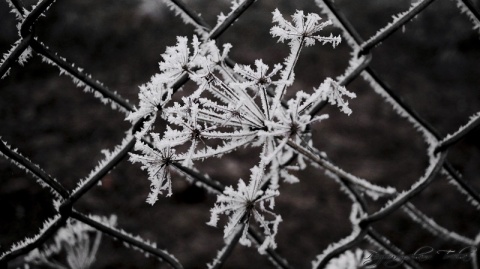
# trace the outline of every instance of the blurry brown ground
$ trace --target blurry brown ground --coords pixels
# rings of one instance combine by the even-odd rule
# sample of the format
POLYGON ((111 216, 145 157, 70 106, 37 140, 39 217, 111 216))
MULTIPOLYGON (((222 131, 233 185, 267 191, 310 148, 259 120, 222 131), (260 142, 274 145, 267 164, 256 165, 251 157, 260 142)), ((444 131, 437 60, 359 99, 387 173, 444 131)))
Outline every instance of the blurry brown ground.
MULTIPOLYGON (((73 188, 80 178, 86 177, 102 158, 101 149, 111 149, 121 141, 130 126, 122 113, 114 111, 74 85, 68 77, 58 75, 58 69, 41 62, 35 55, 24 67, 15 66, 8 77, 0 81, 0 137, 69 188, 73 188)), ((374 50, 372 66, 391 88, 443 135, 453 132, 480 108, 480 39, 465 15, 460 14, 453 1, 437 1, 409 24, 374 50)), ((111 0, 57 1, 34 29, 43 43, 137 105, 138 87, 158 71, 160 56, 168 45, 174 45, 176 35, 191 36, 194 31, 161 5, 147 5, 139 1, 111 0)), ((161 198, 154 207, 144 203, 150 188, 146 173, 125 160, 104 179, 102 184, 88 193, 75 208, 86 213, 118 216, 118 227, 152 241, 176 256, 186 268, 206 268, 223 244, 223 229, 206 226, 215 197, 187 183, 179 175, 174 178, 174 195, 170 198, 161 198)), ((350 102, 354 113, 348 117, 326 107, 331 117, 314 128, 314 144, 345 170, 376 183, 406 189, 422 175, 427 165, 426 146, 421 136, 361 79, 357 78, 348 88, 359 96, 350 102)), ((299 174, 300 184, 282 186, 276 209, 283 217, 278 236, 278 250, 294 268, 311 268, 310 262, 330 244, 348 235, 352 229, 348 219, 351 203, 333 181, 311 166, 299 174)), ((38 186, 33 179, 4 158, 0 158, 0 252, 9 249, 12 243, 37 233, 45 219, 54 215, 50 194, 38 186)), ((286 44, 278 44, 268 33, 271 26, 271 13, 277 5, 284 14, 292 14, 296 9, 320 13, 313 0, 291 1, 258 0, 219 40, 233 44, 231 58, 240 63, 249 64, 260 58, 270 65, 281 62, 287 53, 286 44)), ((473 238, 479 232, 480 215, 444 177, 440 177, 433 185, 412 202, 443 226, 473 238)), ((291 90, 311 90, 326 78, 341 75, 347 66, 351 50, 344 41, 337 49, 317 45, 304 50, 296 70, 298 78, 291 90)), ((338 5, 365 40, 391 21, 391 16, 408 8, 410 1, 338 1, 338 5)), ((409 254, 425 244, 440 249, 456 249, 460 248, 433 237, 399 212, 374 226, 409 254)), ((94 268, 163 268, 167 265, 146 257, 105 236, 94 268)), ((250 169, 257 161, 249 149, 199 164, 201 171, 228 185, 234 184, 239 177, 248 178, 250 169)), ((480 191, 480 134, 478 130, 450 150, 449 161, 480 191)), ((226 264, 225 268, 272 268, 271 264, 253 248, 238 246, 226 264)), ((14 15, 8 12, 7 3, 0 1, 0 52, 5 53, 17 39, 14 15)), ((192 1, 187 2, 212 25, 217 13, 230 11, 226 1, 192 1)), ((429 268, 469 268, 464 262, 434 260, 422 264, 429 268)))

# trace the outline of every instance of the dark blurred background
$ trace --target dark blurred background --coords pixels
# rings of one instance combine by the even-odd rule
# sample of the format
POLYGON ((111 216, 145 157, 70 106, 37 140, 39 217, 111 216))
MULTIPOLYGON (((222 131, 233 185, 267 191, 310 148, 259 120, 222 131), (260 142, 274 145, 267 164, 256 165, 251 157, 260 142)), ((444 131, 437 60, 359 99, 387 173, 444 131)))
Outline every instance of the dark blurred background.
MULTIPOLYGON (((35 53, 25 66, 15 65, 8 76, 0 81, 0 137, 71 190, 79 180, 86 177, 103 157, 101 150, 111 149, 120 142, 130 127, 123 114, 104 105, 90 93, 85 93, 66 76, 59 76, 57 68, 46 64, 35 53)), ((455 131, 480 109, 480 34, 457 8, 455 1, 436 1, 402 29, 373 50, 372 67, 384 81, 443 136, 455 131)), ((72 0, 56 2, 36 25, 37 38, 51 49, 136 105, 138 101, 138 87, 158 71, 158 63, 166 46, 175 45, 177 35, 190 37, 194 33, 192 27, 184 24, 159 0, 72 0)), ((186 268, 205 268, 223 245, 223 229, 206 226, 215 197, 188 183, 180 176, 174 175, 174 195, 170 198, 162 198, 152 207, 145 202, 149 189, 147 174, 125 159, 74 207, 85 213, 118 216, 118 226, 131 233, 153 241, 177 257, 186 268)), ((427 147, 420 133, 401 117, 361 79, 357 78, 347 88, 359 96, 350 102, 353 113, 349 117, 329 107, 321 112, 330 114, 330 119, 313 127, 314 145, 346 171, 379 184, 393 186, 400 190, 407 189, 422 176, 428 163, 427 147)), ((335 183, 318 169, 311 167, 299 173, 301 183, 282 186, 275 211, 284 217, 277 238, 279 251, 294 268, 310 268, 312 260, 330 244, 350 234, 351 228, 348 218, 352 204, 335 183)), ((0 252, 8 250, 13 243, 37 233, 45 219, 55 214, 49 192, 39 187, 35 180, 4 158, 0 158, 0 252)), ((259 0, 219 39, 219 43, 232 43, 231 59, 248 65, 261 58, 270 65, 282 62, 288 51, 286 44, 278 44, 269 34, 272 12, 277 6, 285 16, 298 11, 321 13, 313 1, 259 0)), ((412 202, 441 225, 463 235, 474 237, 479 233, 480 213, 442 176, 412 202)), ((344 40, 338 48, 318 45, 304 49, 296 69, 296 81, 289 91, 314 89, 327 77, 338 77, 347 68, 352 50, 344 40)), ((367 39, 392 20, 392 16, 409 8, 411 1, 366 0, 362 1, 335 0, 335 4, 348 19, 363 38, 367 39)), ((397 213, 373 226, 409 254, 426 245, 441 249, 460 249, 460 247, 434 237, 401 213, 397 213)), ((257 150, 244 149, 223 157, 197 164, 201 171, 228 185, 235 184, 239 177, 247 179, 256 161, 257 150)), ((168 266, 126 247, 119 242, 104 237, 94 268, 163 268, 168 266)), ((448 159, 467 181, 480 191, 480 133, 477 129, 450 150, 448 159)), ((273 268, 268 260, 253 248, 237 246, 224 268, 273 268)), ((6 53, 18 38, 15 18, 5 1, 0 0, 0 52, 6 53)), ((229 3, 225 1, 189 0, 188 4, 213 26, 219 12, 229 13, 229 3)), ((421 264, 428 268, 468 268, 469 264, 461 261, 430 260, 421 264)), ((383 201, 372 203, 372 210, 382 205, 383 201)), ((326 32, 341 33, 331 26, 326 32)), ((362 248, 373 249, 368 243, 362 243, 362 248)), ((35 1, 25 1, 29 8, 35 1)))

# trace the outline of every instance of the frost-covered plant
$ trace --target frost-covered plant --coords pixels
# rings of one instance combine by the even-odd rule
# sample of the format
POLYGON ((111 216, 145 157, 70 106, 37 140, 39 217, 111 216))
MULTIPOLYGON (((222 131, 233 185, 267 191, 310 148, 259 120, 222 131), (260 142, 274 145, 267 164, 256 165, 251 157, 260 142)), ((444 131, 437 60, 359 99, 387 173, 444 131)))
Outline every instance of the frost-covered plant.
POLYGON ((327 265, 324 269, 351 269, 372 268, 376 268, 370 264, 371 260, 371 253, 365 250, 360 249, 356 249, 355 252, 348 250, 343 253, 338 257, 332 259, 327 265))
POLYGON ((328 115, 310 115, 309 110, 321 100, 337 106, 348 116, 351 112, 346 98, 354 98, 355 94, 348 91, 334 80, 328 78, 310 94, 299 90, 291 100, 285 100, 285 94, 294 81, 294 69, 302 48, 316 43, 338 45, 341 37, 317 35, 332 22, 323 20, 316 14, 305 14, 298 10, 292 17, 292 22, 287 21, 277 9, 273 13, 273 20, 277 25, 271 29, 271 34, 282 42, 289 40, 290 54, 280 63, 271 68, 261 60, 255 60, 254 66, 235 64, 232 69, 225 62, 231 45, 226 43, 221 50, 213 40, 201 40, 195 36, 189 40, 185 37, 177 37, 177 45, 167 48, 160 63, 160 73, 153 76, 150 82, 140 87, 140 105, 127 119, 134 123, 142 122, 143 126, 137 134, 138 139, 135 148, 139 153, 131 154, 130 161, 142 163, 142 168, 148 171, 152 189, 146 201, 153 205, 165 190, 168 197, 173 193, 170 173, 177 164, 194 169, 196 161, 212 157, 218 157, 244 146, 261 147, 258 165, 254 167, 248 185, 240 178, 237 189, 227 187, 218 195, 216 204, 211 211, 211 220, 207 223, 215 227, 221 213, 229 217, 223 236, 227 238, 241 232, 240 244, 251 245, 246 233, 253 220, 262 228, 265 239, 258 249, 263 254, 267 248, 276 248, 275 237, 281 217, 273 211, 274 200, 280 193, 278 189, 282 180, 291 183, 300 181, 288 171, 303 169, 305 165, 304 157, 287 144, 292 143, 312 149, 312 144, 306 136, 310 125, 327 119, 328 115), (175 102, 171 100, 174 85, 187 76, 197 85, 193 93, 175 102), (154 132, 152 126, 158 115, 168 123, 162 134, 154 132))
MULTIPOLYGON (((24 257, 25 264, 25 268, 29 268, 29 265, 44 266, 51 268, 62 269, 89 269, 96 259, 96 254, 100 245, 102 236, 101 232, 81 222, 74 220, 69 220, 66 225, 58 230, 51 244, 47 244, 42 247, 35 249, 24 257), (59 259, 64 251, 65 261, 59 259)), ((93 218, 98 219, 112 227, 116 224, 116 216, 111 216, 110 218, 93 216, 93 218)))

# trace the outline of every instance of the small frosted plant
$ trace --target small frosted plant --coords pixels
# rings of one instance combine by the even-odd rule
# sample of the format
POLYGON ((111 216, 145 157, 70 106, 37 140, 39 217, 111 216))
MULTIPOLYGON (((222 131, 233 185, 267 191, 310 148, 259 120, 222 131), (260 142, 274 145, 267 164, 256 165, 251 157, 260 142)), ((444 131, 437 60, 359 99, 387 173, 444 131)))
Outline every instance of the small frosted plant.
POLYGON ((316 43, 338 45, 341 40, 339 36, 322 36, 317 33, 332 23, 314 14, 304 15, 303 11, 296 11, 291 22, 287 21, 277 9, 273 13, 273 22, 278 24, 271 29, 271 34, 281 42, 288 41, 290 53, 282 62, 270 67, 260 59, 255 61, 253 66, 236 64, 232 66, 225 63, 232 45, 226 44, 221 48, 212 40, 200 40, 196 35, 191 38, 177 37, 177 45, 167 48, 160 63, 160 73, 153 76, 150 82, 140 87, 140 106, 126 118, 134 123, 142 122, 135 148, 138 152, 130 155, 130 161, 141 163, 143 169, 147 170, 152 189, 146 201, 153 205, 164 192, 168 197, 173 193, 170 172, 176 170, 176 164, 195 169, 195 162, 214 157, 220 157, 242 147, 261 147, 258 166, 253 167, 248 185, 240 178, 237 188, 227 187, 217 196, 217 201, 212 209, 209 225, 216 226, 221 214, 229 216, 224 231, 225 240, 241 232, 240 244, 251 246, 247 231, 253 223, 260 226, 266 239, 259 246, 259 252, 264 254, 266 249, 276 247, 275 236, 282 218, 273 211, 275 198, 280 195, 279 187, 282 182, 294 183, 300 181, 289 172, 305 168, 304 157, 294 152, 292 145, 306 145, 310 150, 313 144, 305 137, 310 125, 327 119, 328 115, 310 115, 310 109, 321 101, 336 105, 348 116, 351 112, 346 98, 354 98, 355 94, 348 91, 329 77, 309 94, 299 90, 291 100, 284 100, 286 92, 295 80, 294 69, 302 48, 316 43), (171 99, 174 85, 187 75, 197 86, 191 94, 174 103, 171 99), (155 133, 152 126, 159 115, 168 123, 163 133, 155 133))
POLYGON ((348 250, 343 253, 337 257, 332 259, 327 265, 324 269, 352 269, 375 268, 376 266, 371 264, 371 253, 365 250, 360 249, 356 249, 355 251, 348 250))
MULTIPOLYGON (((51 268, 62 269, 88 269, 95 261, 97 252, 101 243, 102 233, 99 231, 79 221, 70 220, 65 227, 60 228, 54 238, 54 242, 43 246, 32 251, 24 257, 25 264, 25 268, 29 268, 29 265, 44 266, 51 268), (66 260, 62 262, 59 258, 63 252, 66 260)), ((99 217, 93 217, 102 220, 102 222, 107 223, 111 226, 116 225, 116 216, 109 217, 111 218, 99 217)))

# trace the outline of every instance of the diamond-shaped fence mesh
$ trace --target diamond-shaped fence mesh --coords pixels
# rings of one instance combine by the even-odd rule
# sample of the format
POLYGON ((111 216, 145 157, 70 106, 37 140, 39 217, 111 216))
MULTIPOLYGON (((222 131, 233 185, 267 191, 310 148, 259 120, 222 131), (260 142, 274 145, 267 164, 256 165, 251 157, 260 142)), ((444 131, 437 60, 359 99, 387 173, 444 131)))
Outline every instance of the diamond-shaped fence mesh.
MULTIPOLYGON (((479 177, 480 71, 480 16, 477 4, 467 0, 450 1, 432 0, 398 2, 309 0, 284 2, 256 0, 237 1, 232 11, 226 1, 194 1, 164 0, 186 21, 186 25, 159 1, 40 1, 31 5, 18 0, 8 0, 1 4, 2 50, 10 46, 0 65, 1 154, 4 159, 1 165, 0 201, 2 210, 0 268, 24 267, 26 254, 51 242, 66 223, 75 220, 97 234, 116 239, 107 246, 101 246, 96 256, 99 266, 148 268, 152 267, 195 268, 210 265, 214 268, 292 268, 305 267, 324 268, 333 259, 357 248, 369 249, 379 268, 398 265, 407 268, 478 268, 480 213, 479 177), (177 35, 191 35, 193 30, 207 32, 210 39, 233 43, 230 64, 262 58, 273 63, 287 51, 268 36, 272 11, 277 7, 291 14, 298 8, 330 19, 343 40, 338 50, 308 48, 300 58, 294 87, 300 89, 318 87, 318 77, 337 76, 339 82, 359 97, 351 102, 353 115, 344 119, 332 119, 311 131, 313 144, 326 153, 316 155, 290 144, 299 153, 320 165, 299 173, 300 183, 287 188, 277 202, 283 218, 278 236, 278 247, 261 255, 253 248, 239 247, 240 232, 224 242, 222 231, 205 225, 216 196, 240 177, 248 177, 252 157, 244 151, 200 164, 197 170, 174 164, 188 180, 174 180, 174 195, 150 207, 143 202, 150 188, 144 183, 146 175, 127 160, 137 140, 133 134, 138 128, 123 120, 135 107, 125 98, 136 99, 137 86, 154 74, 165 45, 172 45, 177 35), (370 202, 349 179, 352 174, 383 186, 392 185, 398 190, 386 197, 370 202), (120 215, 117 226, 90 214, 120 215), (356 217, 359 223, 350 223, 348 216, 352 207, 363 214, 356 217), (133 254, 136 250, 158 259, 157 263, 133 254), (222 23, 212 26, 221 10, 227 15, 222 23), (102 157, 101 148, 112 148, 102 157), (76 90, 74 85, 84 89, 86 93, 76 90)), ((260 229, 250 227, 247 234, 256 245, 265 239, 260 229)), ((185 75, 175 86, 175 90, 190 83, 185 75)), ((321 104, 310 113, 315 114, 330 108, 321 104)), ((65 268, 53 263, 43 264, 56 268, 65 268)))

